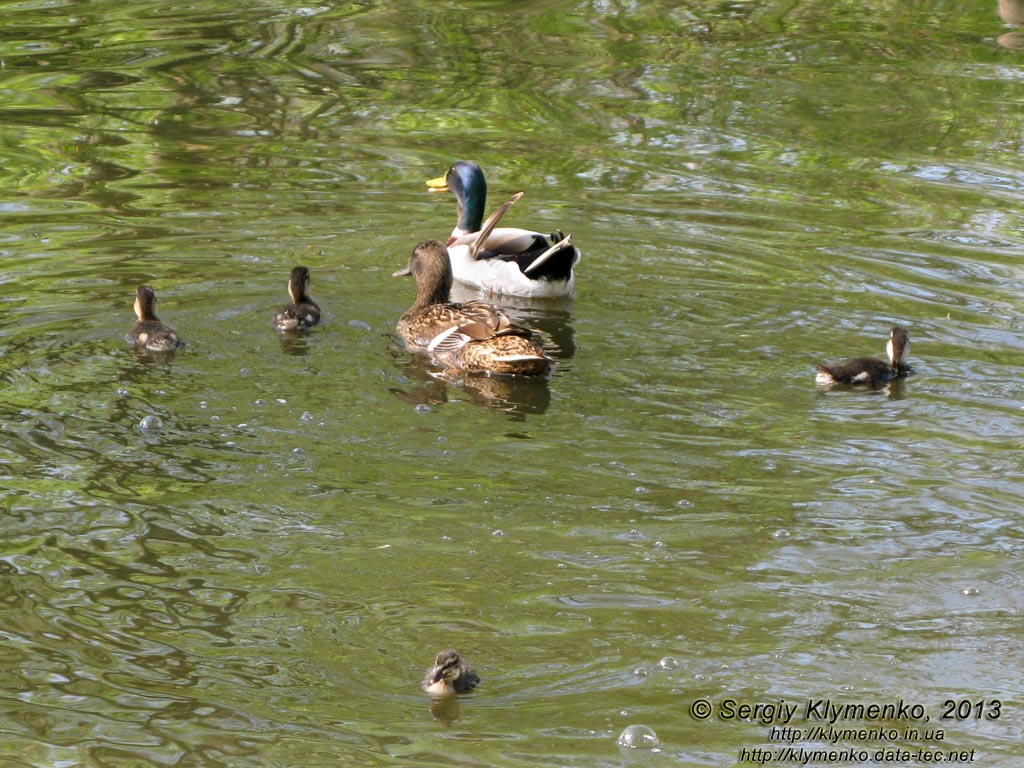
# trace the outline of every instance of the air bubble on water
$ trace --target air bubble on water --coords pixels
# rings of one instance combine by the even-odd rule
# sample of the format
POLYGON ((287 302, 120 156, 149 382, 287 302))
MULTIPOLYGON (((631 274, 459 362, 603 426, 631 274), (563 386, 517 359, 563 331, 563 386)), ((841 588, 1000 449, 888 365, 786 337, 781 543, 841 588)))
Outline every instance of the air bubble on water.
POLYGON ((310 412, 306 411, 301 414, 300 419, 302 421, 308 423, 313 421, 315 417, 310 413, 310 412))
POLYGON ((496 530, 492 532, 492 536, 497 537, 502 537, 505 535, 503 530, 499 529, 496 529, 496 530))
POLYGON ((673 669, 679 666, 679 662, 675 657, 669 656, 664 656, 658 662, 659 669, 668 670, 673 669))
POLYGON ((220 421, 220 417, 216 415, 214 415, 210 417, 210 421, 213 422, 218 422, 220 421))
POLYGON ((139 424, 140 429, 147 431, 156 431, 162 429, 163 423, 159 417, 154 415, 149 415, 142 419, 139 424))
POLYGON ((784 529, 778 529, 772 533, 771 537, 776 540, 788 540, 792 538, 792 534, 788 531, 784 529))
POLYGON ((259 398, 254 401, 254 405, 257 406, 265 406, 267 402, 264 398, 259 398))
POLYGON ((646 677, 650 674, 647 668, 643 666, 637 666, 633 671, 633 675, 639 677, 646 677))
POLYGON ((422 414, 431 412, 430 406, 423 404, 417 404, 414 408, 414 412, 422 414))
POLYGON ((962 590, 962 594, 966 596, 975 596, 980 594, 980 590, 975 587, 967 587, 962 590))
POLYGON ((129 389, 122 387, 120 387, 115 390, 116 394, 121 397, 129 396, 129 389))
POLYGON ((202 409, 207 409, 208 407, 208 402, 204 400, 199 402, 199 408, 202 409))
POLYGON ((654 730, 647 726, 640 724, 635 724, 626 727, 618 737, 617 742, 621 747, 644 749, 652 749, 659 746, 660 742, 654 730))

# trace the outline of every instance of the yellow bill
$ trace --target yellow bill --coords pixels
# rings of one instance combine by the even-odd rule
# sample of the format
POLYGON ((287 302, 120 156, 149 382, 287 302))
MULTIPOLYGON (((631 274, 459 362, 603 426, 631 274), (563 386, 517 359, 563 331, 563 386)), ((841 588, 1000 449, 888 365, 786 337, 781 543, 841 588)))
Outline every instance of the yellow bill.
POLYGON ((429 188, 429 191, 434 192, 439 192, 448 191, 448 187, 445 176, 444 176, 429 180, 426 183, 429 188))

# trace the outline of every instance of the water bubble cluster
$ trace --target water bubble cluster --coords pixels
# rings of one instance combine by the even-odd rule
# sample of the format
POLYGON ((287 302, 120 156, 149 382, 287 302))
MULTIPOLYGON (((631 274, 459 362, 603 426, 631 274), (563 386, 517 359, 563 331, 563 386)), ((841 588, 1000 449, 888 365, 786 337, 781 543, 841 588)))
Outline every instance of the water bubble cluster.
POLYGON ((647 726, 640 724, 635 724, 626 727, 621 733, 617 740, 618 745, 623 747, 632 748, 651 749, 659 746, 660 742, 654 730, 647 726))

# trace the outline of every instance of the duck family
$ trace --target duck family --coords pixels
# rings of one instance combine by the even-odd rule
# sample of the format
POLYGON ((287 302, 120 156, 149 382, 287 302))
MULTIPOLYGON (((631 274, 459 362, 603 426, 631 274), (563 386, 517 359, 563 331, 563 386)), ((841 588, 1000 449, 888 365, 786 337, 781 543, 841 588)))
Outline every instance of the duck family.
MULTIPOLYGON (((426 182, 430 192, 451 192, 457 200, 457 222, 445 244, 438 240, 424 240, 414 248, 406 266, 395 272, 394 276, 414 275, 417 288, 415 303, 399 318, 396 329, 409 351, 427 356, 444 370, 470 374, 506 376, 547 376, 553 361, 545 352, 542 339, 535 331, 513 321, 500 305, 478 300, 456 303, 449 300, 455 280, 493 296, 544 298, 573 296, 575 288, 575 268, 580 260, 580 251, 560 229, 548 236, 534 230, 497 226, 523 193, 519 191, 484 220, 487 186, 482 169, 472 161, 457 161, 442 176, 426 182)), ((816 382, 821 386, 845 385, 877 387, 913 372, 907 363, 910 346, 908 328, 893 326, 887 346, 888 360, 865 357, 817 366, 816 382)), ((139 286, 133 303, 137 321, 125 338, 137 352, 167 355, 185 344, 175 331, 156 316, 156 294, 151 286, 139 286)), ((310 293, 311 275, 306 266, 295 266, 289 275, 288 290, 292 303, 274 314, 273 327, 284 334, 311 329, 321 322, 321 309, 310 293)))
MULTIPOLYGON (((497 226, 523 193, 516 193, 485 220, 486 184, 482 170, 474 162, 458 161, 442 177, 427 182, 431 191, 452 191, 458 203, 458 221, 446 243, 432 238, 414 246, 407 264, 393 275, 415 277, 416 301, 397 321, 396 330, 409 352, 426 356, 447 371, 496 376, 547 376, 552 363, 537 332, 513 321, 501 305, 480 300, 452 302, 450 298, 455 280, 495 296, 550 297, 572 296, 575 286, 575 268, 580 259, 580 252, 560 229, 549 236, 531 230, 497 226)), ((862 357, 817 366, 816 382, 822 386, 844 385, 877 387, 913 372, 907 363, 910 347, 909 330, 902 325, 890 328, 886 360, 862 357)), ((174 330, 156 316, 156 291, 146 284, 138 287, 133 303, 137 321, 125 338, 137 352, 167 355, 185 344, 174 330)), ((311 273, 306 266, 292 268, 287 287, 292 303, 273 314, 273 328, 284 334, 306 331, 321 323, 321 308, 311 295, 311 273)), ((422 688, 436 700, 471 691, 481 682, 478 673, 454 650, 440 651, 422 681, 422 688)))

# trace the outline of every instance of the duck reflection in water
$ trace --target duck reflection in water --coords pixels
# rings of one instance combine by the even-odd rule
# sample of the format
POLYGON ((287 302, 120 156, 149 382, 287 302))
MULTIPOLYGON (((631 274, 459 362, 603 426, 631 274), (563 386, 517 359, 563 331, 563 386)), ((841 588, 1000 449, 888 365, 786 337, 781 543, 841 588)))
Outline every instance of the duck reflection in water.
POLYGON ((414 406, 437 406, 447 403, 455 392, 465 392, 472 402, 522 418, 529 414, 541 414, 547 411, 551 400, 549 381, 545 377, 477 376, 464 376, 452 370, 437 370, 430 359, 419 355, 406 362, 404 369, 411 379, 409 387, 391 387, 390 391, 400 399, 414 406))
MULTIPOLYGON (((1024 0, 997 0, 997 12, 999 16, 1006 24, 1017 27, 1024 26, 1024 0)), ((995 40, 1002 46, 1012 49, 1024 49, 1024 32, 1018 31, 1012 31, 999 36, 995 40)))
POLYGON ((309 334, 305 334, 290 332, 278 333, 278 341, 282 352, 288 355, 299 357, 305 356, 309 352, 311 345, 314 341, 309 334))

